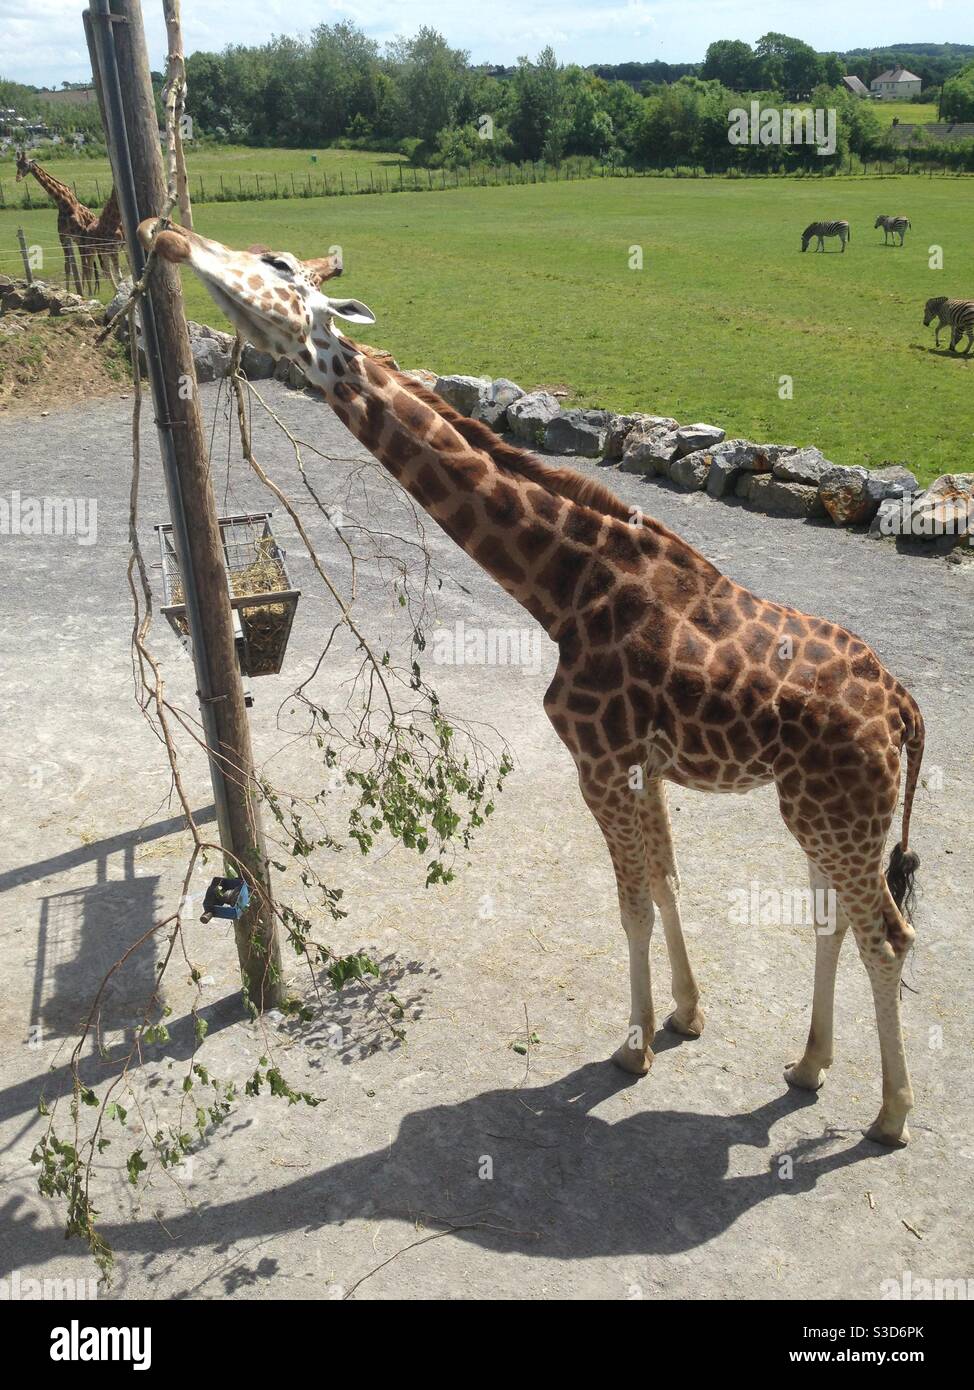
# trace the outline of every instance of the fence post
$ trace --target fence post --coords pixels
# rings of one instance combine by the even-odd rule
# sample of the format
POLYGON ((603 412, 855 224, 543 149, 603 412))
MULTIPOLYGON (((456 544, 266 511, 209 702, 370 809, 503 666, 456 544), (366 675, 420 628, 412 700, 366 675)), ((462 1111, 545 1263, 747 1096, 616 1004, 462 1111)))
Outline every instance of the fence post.
POLYGON ((30 265, 25 235, 23 229, 18 226, 17 234, 24 266, 26 280, 29 284, 33 284, 33 277, 30 265))

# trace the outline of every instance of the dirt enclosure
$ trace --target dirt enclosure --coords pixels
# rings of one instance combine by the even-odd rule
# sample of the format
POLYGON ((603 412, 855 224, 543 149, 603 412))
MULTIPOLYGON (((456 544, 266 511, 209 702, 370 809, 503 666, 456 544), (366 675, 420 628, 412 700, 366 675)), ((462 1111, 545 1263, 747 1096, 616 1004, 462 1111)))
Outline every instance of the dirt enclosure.
MULTIPOLYGON (((115 1286, 100 1297, 169 1298, 874 1299, 905 1279, 970 1277, 972 988, 970 898, 974 566, 904 555, 858 534, 781 520, 613 472, 611 486, 679 531, 728 574, 760 593, 842 622, 864 637, 920 701, 929 739, 911 836, 922 857, 916 949, 906 970, 905 1027, 916 1096, 910 1147, 890 1153, 862 1139, 879 1103, 879 1051, 867 978, 849 943, 838 968, 835 1065, 817 1096, 789 1091, 781 1068, 801 1052, 809 1017, 814 948, 811 928, 798 922, 735 922, 732 903, 753 884, 793 893, 806 885, 804 859, 781 825, 773 792, 727 797, 671 794, 689 952, 701 986, 708 1027, 696 1042, 660 1034, 650 1077, 636 1082, 608 1064, 628 1018, 627 961, 608 856, 540 702, 555 662, 546 638, 532 663, 492 668, 446 665, 427 670, 448 709, 494 727, 510 746, 516 767, 451 884, 424 889, 423 861, 401 851, 345 852, 334 861, 349 917, 319 930, 338 950, 370 949, 385 971, 375 993, 350 985, 308 1026, 274 1015, 265 1024, 288 1083, 321 1099, 314 1109, 267 1097, 242 1100, 209 1144, 172 1177, 157 1173, 146 1190, 127 1183, 124 1134, 100 1157, 94 1199, 118 1263, 115 1286), (394 1039, 377 1007, 391 994, 403 1005, 405 1040, 394 1039)), ((63 1241, 59 1211, 39 1197, 30 1153, 42 1129, 37 1096, 66 1096, 69 1043, 106 967, 177 899, 186 852, 162 752, 133 701, 126 580, 131 402, 107 399, 0 421, 6 492, 97 500, 97 537, 4 535, 0 683, 4 983, 0 999, 4 1070, 0 1109, 5 1188, 0 1277, 89 1278, 96 1273, 82 1247, 63 1241)), ((292 738, 287 694, 311 671, 333 617, 292 529, 278 509, 274 525, 301 596, 283 674, 254 681, 256 752, 281 787, 321 785, 310 751, 292 738)), ((192 918, 189 951, 205 972, 206 1066, 221 1077, 246 1079, 269 1041, 241 1012, 231 928, 192 918)), ((442 577, 436 622, 485 629, 523 626, 516 606, 432 525, 426 536, 442 577)), ((269 383, 264 394, 289 425, 332 457, 307 462, 323 501, 338 501, 367 458, 318 402, 269 383)), ((258 419, 257 453, 293 497, 321 553, 342 579, 348 561, 300 483, 286 439, 258 419)), ((129 1036, 156 963, 144 952, 113 980, 100 1021, 109 1050, 129 1036)), ((377 643, 402 639, 401 614, 383 577, 362 571, 356 613, 377 643)), ((228 472, 225 445, 214 450, 214 483, 222 511, 262 510, 273 504, 236 465, 228 472)), ((146 411, 141 522, 147 554, 165 511, 151 411, 146 411)), ((171 631, 157 617, 153 640, 174 702, 194 709, 192 669, 171 631)), ((171 1056, 186 1058, 193 1042, 186 971, 167 975, 171 1056)), ((145 1119, 165 1115, 183 1075, 146 1055, 145 1119)), ((401 526, 401 502, 366 464, 378 526, 401 526)), ((356 667, 352 647, 338 644, 320 681, 334 699, 356 667)), ((660 931, 652 944, 657 1016, 669 1011, 669 974, 660 931)), ((186 770, 192 800, 205 817, 211 792, 198 758, 186 770)), ((84 1060, 85 1084, 101 1088, 112 1068, 93 1053, 84 1060)), ((206 419, 213 420, 217 392, 203 387, 206 419)))

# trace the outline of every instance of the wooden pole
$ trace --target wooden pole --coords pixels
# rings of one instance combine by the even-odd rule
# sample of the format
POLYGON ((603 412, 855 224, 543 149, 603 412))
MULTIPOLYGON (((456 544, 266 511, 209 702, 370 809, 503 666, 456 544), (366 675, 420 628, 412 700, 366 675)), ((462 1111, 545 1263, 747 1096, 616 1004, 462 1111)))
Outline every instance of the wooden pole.
POLYGON ((186 73, 180 15, 180 0, 163 0, 163 9, 167 32, 168 53, 167 83, 164 92, 165 104, 172 104, 174 113, 172 158, 174 162, 175 183, 182 226, 193 229, 193 218, 182 137, 182 123, 185 111, 186 73))
MULTIPOLYGON (((251 887, 251 905, 234 926, 244 988, 258 1010, 275 1006, 282 999, 282 969, 268 867, 255 789, 253 755, 236 650, 224 559, 178 270, 161 260, 154 267, 141 308, 143 338, 173 522, 173 532, 186 601, 203 728, 208 748, 220 832, 229 875, 246 877, 251 887)), ((157 214, 165 206, 166 190, 140 0, 96 0, 84 18, 96 52, 93 69, 107 115, 106 129, 132 268, 137 279, 143 273, 145 254, 136 232, 140 221, 157 214)))
POLYGON ((24 266, 25 277, 29 285, 33 283, 33 276, 30 264, 25 235, 23 229, 18 227, 17 234, 24 266))

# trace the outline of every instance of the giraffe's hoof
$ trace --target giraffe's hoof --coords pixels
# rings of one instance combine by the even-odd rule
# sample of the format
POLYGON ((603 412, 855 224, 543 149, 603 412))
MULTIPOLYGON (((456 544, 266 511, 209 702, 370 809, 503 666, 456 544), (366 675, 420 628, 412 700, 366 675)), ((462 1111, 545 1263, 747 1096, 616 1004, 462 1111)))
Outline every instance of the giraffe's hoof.
POLYGON ((867 1130, 863 1131, 865 1138, 889 1148, 903 1148, 909 1143, 910 1137, 908 1126, 904 1119, 898 1126, 892 1125, 880 1115, 877 1119, 867 1130))
POLYGON ((793 1088, 816 1092, 824 1085, 825 1073, 822 1069, 808 1067, 803 1061, 787 1064, 784 1073, 784 1079, 793 1088))
POLYGON ((617 1067, 633 1075, 642 1076, 649 1072, 655 1056, 649 1047, 641 1048, 634 1048, 625 1043, 613 1053, 611 1060, 617 1067))
POLYGON ((680 1010, 675 1010, 664 1020, 664 1027, 669 1031, 688 1038, 699 1038, 704 1028, 705 1022, 705 1015, 701 1009, 695 1008, 691 1014, 682 1016, 680 1010))

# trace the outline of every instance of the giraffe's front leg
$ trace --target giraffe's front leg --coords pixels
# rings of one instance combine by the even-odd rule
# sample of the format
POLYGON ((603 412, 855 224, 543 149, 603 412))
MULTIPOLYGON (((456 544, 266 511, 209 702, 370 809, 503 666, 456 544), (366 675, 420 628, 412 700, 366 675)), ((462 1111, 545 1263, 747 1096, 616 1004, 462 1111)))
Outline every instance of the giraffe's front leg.
POLYGON ((784 1074, 787 1082, 798 1089, 818 1090, 824 1082, 824 1073, 833 1061, 833 1025, 836 970, 843 939, 848 926, 848 917, 838 909, 836 895, 825 877, 809 859, 809 875, 813 896, 816 937, 816 954, 812 1013, 805 1050, 801 1059, 786 1066, 784 1074))
POLYGON ((621 918, 628 945, 630 988, 630 1010, 629 1027, 624 1041, 612 1056, 612 1061, 626 1072, 645 1076, 653 1062, 652 1041, 656 1030, 652 996, 649 951, 654 921, 654 906, 646 864, 642 825, 633 792, 625 784, 606 787, 580 774, 580 785, 584 799, 603 832, 615 872, 621 918))
POLYGON ((640 804, 653 899, 660 912, 671 971, 671 986, 676 1007, 664 1022, 667 1029, 684 1037, 698 1038, 702 1033, 705 1020, 699 1005, 699 990, 689 960, 682 928, 679 898, 680 884, 674 851, 664 783, 660 778, 648 778, 640 804))

